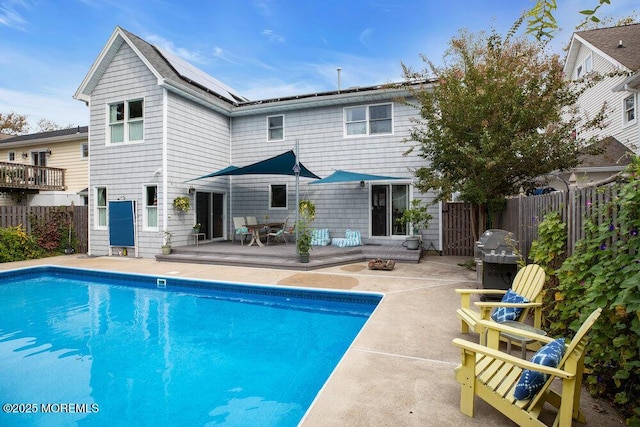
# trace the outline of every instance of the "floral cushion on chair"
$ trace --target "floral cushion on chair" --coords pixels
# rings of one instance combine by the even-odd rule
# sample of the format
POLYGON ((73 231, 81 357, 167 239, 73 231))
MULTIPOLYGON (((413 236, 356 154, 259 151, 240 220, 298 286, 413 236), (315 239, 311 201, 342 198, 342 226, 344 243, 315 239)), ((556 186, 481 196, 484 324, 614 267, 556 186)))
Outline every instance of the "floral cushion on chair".
MULTIPOLYGON (((546 374, 526 369, 523 371, 514 391, 514 397, 519 400, 526 400, 532 398, 543 387, 549 376, 546 374)), ((564 354, 565 348, 565 338, 559 338, 547 344, 537 351, 532 357, 530 361, 542 365, 552 367, 557 367, 564 354)))
MULTIPOLYGON (((491 316, 492 319, 497 322, 513 321, 518 319, 524 308, 516 307, 498 307, 491 316)), ((512 290, 510 288, 503 297, 501 302, 506 303, 528 303, 529 301, 527 298, 523 297, 512 290)))

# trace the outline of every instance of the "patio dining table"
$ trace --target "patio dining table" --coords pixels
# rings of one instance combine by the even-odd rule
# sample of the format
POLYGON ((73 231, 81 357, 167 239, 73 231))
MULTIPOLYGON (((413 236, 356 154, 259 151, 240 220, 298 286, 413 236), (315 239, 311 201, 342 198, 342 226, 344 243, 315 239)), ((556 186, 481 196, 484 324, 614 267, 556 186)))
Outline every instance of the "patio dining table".
POLYGON ((251 231, 252 237, 250 243, 246 246, 251 246, 255 244, 261 247, 265 246, 260 239, 260 230, 265 229, 269 230, 275 227, 282 227, 283 222, 272 222, 270 223, 246 224, 244 226, 251 231))

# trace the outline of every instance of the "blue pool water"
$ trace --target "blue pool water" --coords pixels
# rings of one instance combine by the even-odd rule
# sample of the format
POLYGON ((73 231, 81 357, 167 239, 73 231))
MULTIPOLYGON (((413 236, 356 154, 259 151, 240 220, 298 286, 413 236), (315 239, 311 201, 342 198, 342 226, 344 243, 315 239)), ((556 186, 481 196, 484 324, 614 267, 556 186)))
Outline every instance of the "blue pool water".
POLYGON ((47 266, 0 273, 0 403, 4 404, 0 417, 0 425, 81 425, 164 425, 293 426, 298 424, 322 386, 381 299, 381 295, 218 283, 192 280, 112 273, 47 266))

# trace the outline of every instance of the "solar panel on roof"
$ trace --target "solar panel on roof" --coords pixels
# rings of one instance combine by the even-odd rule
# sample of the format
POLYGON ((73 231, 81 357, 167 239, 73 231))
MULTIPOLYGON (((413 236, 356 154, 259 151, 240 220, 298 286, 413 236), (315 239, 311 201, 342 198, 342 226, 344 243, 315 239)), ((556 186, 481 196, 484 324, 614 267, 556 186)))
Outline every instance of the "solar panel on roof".
POLYGON ((165 50, 158 48, 158 49, 165 58, 173 67, 180 76, 214 92, 232 102, 244 101, 248 101, 248 99, 242 96, 226 85, 199 69, 190 64, 179 57, 165 50))

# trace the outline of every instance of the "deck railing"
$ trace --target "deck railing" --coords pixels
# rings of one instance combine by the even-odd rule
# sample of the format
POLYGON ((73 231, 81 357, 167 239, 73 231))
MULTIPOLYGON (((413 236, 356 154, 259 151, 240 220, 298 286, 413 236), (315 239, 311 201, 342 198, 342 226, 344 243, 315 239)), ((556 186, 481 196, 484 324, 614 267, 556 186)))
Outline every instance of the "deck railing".
POLYGON ((65 190, 65 169, 22 164, 6 162, 0 162, 0 189, 48 190, 65 190))

